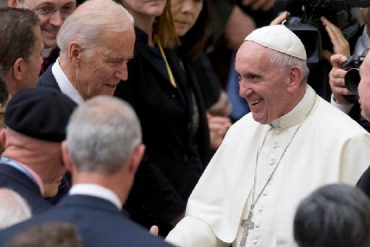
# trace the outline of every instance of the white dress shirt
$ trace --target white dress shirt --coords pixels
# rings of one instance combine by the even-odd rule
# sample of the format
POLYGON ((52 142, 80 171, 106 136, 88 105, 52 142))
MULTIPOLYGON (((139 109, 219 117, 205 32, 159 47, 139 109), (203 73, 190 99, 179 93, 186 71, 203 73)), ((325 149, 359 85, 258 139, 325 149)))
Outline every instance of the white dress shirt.
POLYGON ((112 191, 102 186, 95 184, 75 184, 77 185, 73 185, 69 192, 70 195, 85 195, 97 197, 108 201, 112 203, 120 210, 122 209, 122 203, 117 195, 112 191))
POLYGON ((82 97, 67 77, 64 72, 60 66, 59 61, 59 57, 56 62, 53 64, 52 68, 52 72, 57 82, 60 89, 61 89, 62 93, 68 96, 69 97, 79 105, 83 103, 84 103, 84 99, 82 97))

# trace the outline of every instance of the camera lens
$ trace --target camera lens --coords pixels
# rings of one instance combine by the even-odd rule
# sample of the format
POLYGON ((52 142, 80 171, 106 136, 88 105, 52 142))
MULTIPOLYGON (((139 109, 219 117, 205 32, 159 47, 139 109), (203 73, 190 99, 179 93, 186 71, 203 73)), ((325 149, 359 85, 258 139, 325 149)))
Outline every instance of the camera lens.
POLYGON ((354 95, 358 95, 358 87, 360 80, 359 70, 357 68, 353 68, 349 70, 348 70, 344 78, 346 88, 354 95))

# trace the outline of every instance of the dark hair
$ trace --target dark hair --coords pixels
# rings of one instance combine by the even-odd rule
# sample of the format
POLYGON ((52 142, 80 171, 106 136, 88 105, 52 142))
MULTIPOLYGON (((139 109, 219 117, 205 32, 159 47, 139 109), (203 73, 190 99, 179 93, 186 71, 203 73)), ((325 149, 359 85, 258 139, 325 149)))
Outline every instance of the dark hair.
POLYGON ((7 102, 9 95, 7 85, 5 80, 1 74, 0 75, 0 102, 1 106, 5 106, 3 105, 7 102))
POLYGON ((348 185, 340 184, 332 184, 320 188, 311 194, 301 202, 297 210, 294 221, 294 238, 300 247, 366 247, 370 246, 370 201, 363 192, 358 189, 348 185))
POLYGON ((20 8, 0 8, 0 55, 0 71, 4 77, 7 72, 18 58, 22 58, 27 61, 31 54, 36 41, 36 38, 34 33, 33 28, 38 25, 39 21, 38 17, 32 10, 20 8))
POLYGON ((82 247, 81 238, 78 233, 75 227, 71 223, 59 222, 48 222, 40 225, 36 225, 25 229, 14 235, 14 236, 8 243, 5 247, 82 247))
POLYGON ((203 7, 194 25, 185 35, 180 38, 180 51, 181 55, 187 58, 192 59, 199 57, 204 51, 206 42, 210 36, 209 25, 210 21, 208 0, 203 0, 203 7))

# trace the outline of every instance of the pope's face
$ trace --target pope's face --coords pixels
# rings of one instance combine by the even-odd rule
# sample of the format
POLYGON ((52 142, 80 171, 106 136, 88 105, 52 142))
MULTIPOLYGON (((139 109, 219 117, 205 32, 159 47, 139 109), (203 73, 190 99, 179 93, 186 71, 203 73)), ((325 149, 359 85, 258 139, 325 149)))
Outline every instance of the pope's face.
POLYGON ((269 124, 274 120, 288 113, 291 109, 289 108, 290 102, 287 86, 289 82, 289 70, 284 71, 270 61, 270 55, 268 49, 260 45, 250 41, 245 41, 238 51, 236 57, 235 69, 239 75, 240 91, 240 96, 246 99, 255 121, 265 124, 269 124))
POLYGON ((370 55, 367 55, 360 68, 360 73, 361 79, 360 81, 358 90, 360 99, 361 109, 361 114, 368 120, 370 120, 370 55))
POLYGON ((76 0, 24 0, 23 2, 19 3, 18 7, 20 7, 34 10, 38 16, 40 20, 41 33, 44 45, 47 48, 56 47, 57 45, 56 41, 57 33, 67 17, 76 9, 76 0))
POLYGON ((203 7, 203 0, 172 0, 171 3, 171 13, 172 13, 175 30, 177 36, 182 36, 186 34, 191 28, 195 23, 203 7))
POLYGON ((128 80, 127 62, 133 57, 134 50, 135 38, 134 28, 129 28, 131 29, 121 32, 104 32, 101 36, 97 44, 90 50, 82 51, 77 66, 72 66, 74 69, 73 74, 69 76, 76 89, 85 100, 97 95, 107 95, 112 96, 118 84, 122 80, 128 80))

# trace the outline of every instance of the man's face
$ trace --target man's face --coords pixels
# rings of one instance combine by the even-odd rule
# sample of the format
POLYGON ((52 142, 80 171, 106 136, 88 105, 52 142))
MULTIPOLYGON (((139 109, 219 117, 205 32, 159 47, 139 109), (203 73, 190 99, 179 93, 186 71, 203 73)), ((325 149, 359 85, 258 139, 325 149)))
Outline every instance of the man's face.
POLYGON ((360 68, 360 73, 361 79, 360 81, 358 90, 360 99, 361 109, 361 113, 366 119, 370 121, 370 57, 369 53, 368 53, 360 68))
POLYGON ((35 43, 32 49, 32 51, 29 57, 29 58, 24 60, 23 69, 23 77, 22 82, 17 83, 16 88, 17 91, 35 86, 39 78, 39 71, 40 71, 43 60, 42 55, 41 57, 42 51, 44 46, 42 41, 40 27, 38 26, 34 26, 33 28, 33 32, 35 36, 35 43))
POLYGON ((19 7, 26 8, 34 10, 40 19, 40 23, 42 38, 45 48, 50 48, 58 46, 56 42, 57 33, 67 17, 76 9, 76 0, 25 0, 16 5, 19 7))
POLYGON ((128 76, 127 67, 127 62, 133 57, 135 40, 135 35, 133 27, 132 29, 122 32, 104 32, 101 36, 97 44, 93 46, 92 50, 88 50, 82 51, 77 66, 72 66, 74 71, 72 73, 69 77, 72 82, 82 97, 86 100, 97 95, 107 95, 112 96, 118 84, 121 80, 127 80, 128 76))
POLYGON ((269 124, 274 120, 286 114, 290 111, 289 105, 290 107, 289 95, 287 91, 287 85, 289 82, 289 70, 284 71, 270 62, 270 55, 267 48, 250 41, 245 41, 238 51, 236 57, 235 69, 239 75, 240 91, 240 96, 246 99, 255 121, 265 124, 269 124))

